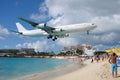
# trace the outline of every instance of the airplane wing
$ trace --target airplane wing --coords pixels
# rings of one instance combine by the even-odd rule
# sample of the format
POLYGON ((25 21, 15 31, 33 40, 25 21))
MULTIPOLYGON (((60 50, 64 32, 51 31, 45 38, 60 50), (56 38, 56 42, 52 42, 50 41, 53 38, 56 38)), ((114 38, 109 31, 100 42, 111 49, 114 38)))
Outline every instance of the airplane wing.
POLYGON ((57 29, 52 27, 45 25, 47 24, 40 24, 26 19, 19 17, 19 19, 28 23, 32 25, 32 26, 45 31, 46 32, 50 34, 53 33, 53 30, 57 29))
POLYGON ((39 23, 33 22, 29 20, 19 17, 18 16, 19 19, 24 21, 30 24, 35 27, 37 25, 39 25, 39 23))

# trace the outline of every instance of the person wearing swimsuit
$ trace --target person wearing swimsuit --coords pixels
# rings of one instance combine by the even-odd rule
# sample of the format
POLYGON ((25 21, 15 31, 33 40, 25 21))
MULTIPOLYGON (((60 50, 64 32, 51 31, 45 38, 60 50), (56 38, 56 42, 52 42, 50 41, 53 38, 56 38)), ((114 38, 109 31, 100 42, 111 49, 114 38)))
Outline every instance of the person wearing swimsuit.
POLYGON ((117 77, 117 66, 116 61, 117 57, 115 53, 113 53, 110 58, 109 61, 110 65, 111 63, 112 71, 112 75, 113 77, 117 77))

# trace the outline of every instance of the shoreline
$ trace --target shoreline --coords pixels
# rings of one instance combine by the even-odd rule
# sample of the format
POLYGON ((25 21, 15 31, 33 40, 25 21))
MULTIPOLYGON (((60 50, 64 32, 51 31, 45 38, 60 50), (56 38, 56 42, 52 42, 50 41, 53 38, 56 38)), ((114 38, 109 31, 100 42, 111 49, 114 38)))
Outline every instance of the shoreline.
POLYGON ((72 65, 71 63, 69 64, 68 64, 61 66, 55 68, 51 70, 39 73, 35 73, 28 75, 18 78, 14 79, 15 80, 52 80, 57 77, 68 74, 77 70, 84 67, 85 65, 86 67, 86 65, 78 61, 78 60, 74 62, 74 59, 72 59, 73 61, 72 65))
POLYGON ((74 63, 72 64, 66 65, 59 67, 58 67, 53 70, 48 71, 41 73, 36 73, 31 75, 25 76, 14 80, 82 80, 80 79, 85 80, 120 80, 120 67, 118 67, 118 76, 117 78, 113 78, 111 74, 111 66, 108 62, 108 60, 101 61, 97 62, 95 60, 92 64, 91 61, 91 59, 87 59, 89 60, 85 60, 83 65, 78 63, 74 63))

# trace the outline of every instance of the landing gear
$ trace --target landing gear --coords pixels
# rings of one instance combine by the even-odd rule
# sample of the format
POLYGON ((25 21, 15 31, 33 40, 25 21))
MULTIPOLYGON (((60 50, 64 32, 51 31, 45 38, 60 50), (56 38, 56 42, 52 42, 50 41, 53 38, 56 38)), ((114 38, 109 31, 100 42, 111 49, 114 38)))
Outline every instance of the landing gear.
POLYGON ((57 39, 52 39, 54 41, 57 39))
POLYGON ((54 41, 58 38, 55 36, 50 35, 46 38, 51 39, 54 41))
POLYGON ((53 37, 54 36, 50 35, 47 37, 49 39, 53 37))
POLYGON ((89 29, 87 32, 87 35, 89 35, 89 29))
POLYGON ((55 41, 57 38, 55 35, 52 40, 55 41))

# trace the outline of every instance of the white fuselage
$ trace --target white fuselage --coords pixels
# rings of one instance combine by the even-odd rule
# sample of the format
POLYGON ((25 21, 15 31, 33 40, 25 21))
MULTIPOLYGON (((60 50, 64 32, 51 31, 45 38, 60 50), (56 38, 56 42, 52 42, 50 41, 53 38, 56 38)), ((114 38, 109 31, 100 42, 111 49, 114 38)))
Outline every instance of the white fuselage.
POLYGON ((47 36, 49 34, 44 31, 40 29, 36 29, 34 30, 28 30, 23 32, 23 35, 28 36, 36 37, 37 36, 47 36))
MULTIPOLYGON (((77 24, 67 25, 55 27, 56 29, 52 31, 55 32, 50 35, 56 35, 71 33, 80 32, 88 31, 93 29, 97 27, 96 25, 89 23, 84 23, 80 24, 77 24)), ((33 29, 35 30, 31 30, 23 31, 22 34, 26 36, 45 36, 49 35, 48 33, 40 29, 33 29)))
POLYGON ((94 25, 90 23, 84 23, 80 24, 75 24, 62 26, 54 27, 57 28, 64 30, 63 33, 69 33, 82 32, 91 30, 97 27, 95 26, 97 25, 94 25))

